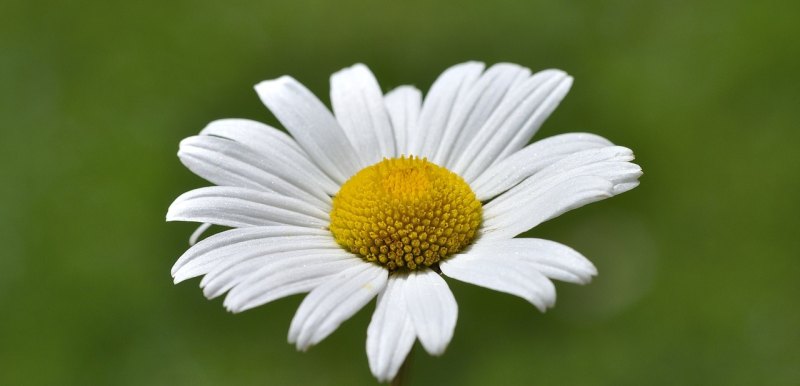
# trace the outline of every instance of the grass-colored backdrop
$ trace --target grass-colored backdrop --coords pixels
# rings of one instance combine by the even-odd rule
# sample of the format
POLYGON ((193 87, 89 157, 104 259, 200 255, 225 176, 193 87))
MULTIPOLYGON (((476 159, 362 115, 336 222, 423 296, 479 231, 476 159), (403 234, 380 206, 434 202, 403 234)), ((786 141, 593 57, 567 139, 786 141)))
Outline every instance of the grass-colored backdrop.
POLYGON ((0 385, 372 385, 363 345, 372 304, 309 353, 297 353, 285 340, 300 295, 237 315, 225 313, 220 301, 205 301, 195 280, 174 287, 168 272, 185 247, 193 225, 163 222, 167 206, 179 193, 206 184, 183 167, 175 155, 179 140, 196 133, 213 118, 242 117, 276 123, 251 89, 256 82, 290 73, 327 101, 329 74, 355 62, 368 63, 386 90, 408 82, 426 90, 442 69, 464 60, 511 61, 536 69, 558 67, 575 75, 576 85, 536 138, 572 131, 591 131, 634 149, 645 172, 639 189, 569 213, 528 233, 572 245, 595 262, 601 275, 588 287, 559 284, 559 306, 544 315, 518 298, 450 281, 461 308, 455 336, 445 356, 433 359, 416 347, 411 382, 417 385, 800 385, 800 272, 799 203, 800 80, 799 3, 791 1, 450 1, 124 1, 43 1, 3 0, 0 4, 0 346, 0 385))

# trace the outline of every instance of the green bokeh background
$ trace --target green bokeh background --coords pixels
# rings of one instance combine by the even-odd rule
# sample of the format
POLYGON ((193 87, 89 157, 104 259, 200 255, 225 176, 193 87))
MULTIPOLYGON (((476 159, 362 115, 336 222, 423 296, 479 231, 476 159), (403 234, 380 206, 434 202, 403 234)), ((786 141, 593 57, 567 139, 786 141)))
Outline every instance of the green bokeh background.
POLYGON ((411 385, 800 385, 800 239, 798 235, 800 84, 799 2, 739 1, 453 1, 152 1, 128 2, 3 0, 0 4, 0 177, 0 385, 373 385, 363 347, 372 304, 307 353, 297 353, 285 338, 299 295, 236 315, 225 312, 220 300, 206 301, 194 280, 174 286, 168 273, 172 263, 186 248, 193 225, 163 222, 167 206, 181 192, 207 184, 184 168, 175 157, 178 142, 217 118, 244 117, 277 124, 251 89, 256 82, 290 73, 327 101, 329 73, 360 61, 372 67, 385 90, 408 82, 426 90, 442 69, 464 60, 509 61, 537 69, 558 67, 577 78, 572 91, 536 138, 572 131, 592 131, 633 149, 645 172, 639 189, 569 213, 528 233, 569 244, 593 260, 601 273, 589 287, 559 284, 559 306, 543 315, 519 298, 449 281, 461 308, 455 336, 444 357, 432 358, 415 347, 411 385))

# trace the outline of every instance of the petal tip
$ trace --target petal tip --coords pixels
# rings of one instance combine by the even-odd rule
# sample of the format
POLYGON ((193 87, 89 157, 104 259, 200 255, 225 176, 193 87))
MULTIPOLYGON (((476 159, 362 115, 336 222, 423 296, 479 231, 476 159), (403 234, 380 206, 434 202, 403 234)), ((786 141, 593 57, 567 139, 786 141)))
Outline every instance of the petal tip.
POLYGON ((290 84, 298 82, 294 78, 288 75, 284 75, 277 78, 262 81, 256 84, 254 88, 259 94, 268 93, 280 87, 284 87, 290 84))
POLYGON ((178 275, 178 270, 177 270, 173 268, 170 274, 170 275, 173 280, 173 284, 177 285, 178 284, 186 280, 186 278, 181 276, 182 275, 178 275))

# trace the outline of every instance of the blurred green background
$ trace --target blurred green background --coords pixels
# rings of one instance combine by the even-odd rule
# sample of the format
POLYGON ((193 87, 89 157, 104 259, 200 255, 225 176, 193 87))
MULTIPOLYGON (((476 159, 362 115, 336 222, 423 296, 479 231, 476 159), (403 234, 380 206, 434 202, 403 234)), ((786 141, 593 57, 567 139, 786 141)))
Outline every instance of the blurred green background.
POLYGON ((426 90, 444 68, 464 60, 509 61, 537 69, 560 67, 575 76, 576 85, 536 138, 572 131, 592 131, 633 149, 645 171, 641 186, 629 193, 569 213, 528 233, 569 244, 593 260, 601 273, 589 287, 559 284, 559 306, 544 315, 519 298, 449 281, 461 308, 455 336, 445 356, 433 359, 416 346, 411 379, 413 385, 800 385, 800 240, 798 236, 800 84, 799 2, 739 1, 450 1, 142 1, 136 2, 3 0, 0 4, 0 155, 0 246, 0 385, 373 385, 363 347, 372 304, 309 353, 297 353, 285 338, 299 295, 237 315, 225 312, 220 300, 206 301, 194 280, 174 287, 168 272, 185 248, 194 225, 164 222, 166 208, 181 192, 207 184, 184 168, 175 155, 179 141, 217 118, 242 117, 276 123, 251 89, 256 82, 290 73, 327 101, 329 74, 358 61, 369 64, 386 90, 408 82, 426 90))

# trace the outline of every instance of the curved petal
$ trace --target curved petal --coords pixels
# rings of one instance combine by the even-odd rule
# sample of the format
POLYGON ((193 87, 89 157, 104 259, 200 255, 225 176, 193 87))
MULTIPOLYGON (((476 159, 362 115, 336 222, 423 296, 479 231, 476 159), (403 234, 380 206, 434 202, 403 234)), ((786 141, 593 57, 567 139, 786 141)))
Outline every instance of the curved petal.
POLYGON ((521 297, 534 305, 542 312, 555 304, 556 294, 554 285, 535 267, 521 260, 505 258, 497 252, 483 250, 477 252, 471 251, 453 257, 440 264, 443 273, 448 276, 461 281, 521 297))
POLYGON ((313 228, 325 228, 328 224, 328 214, 317 208, 303 201, 273 193, 267 193, 246 188, 213 186, 196 189, 183 194, 172 203, 167 214, 167 221, 187 221, 200 222, 233 227, 241 227, 271 225, 294 225, 313 228))
POLYGON ((419 125, 420 129, 419 135, 409 138, 409 153, 421 157, 432 158, 442 138, 445 129, 451 116, 453 108, 464 96, 471 86, 478 78, 483 70, 485 64, 477 62, 466 62, 449 68, 442 73, 433 84, 424 101, 421 109, 419 125))
POLYGON ((536 267, 543 274, 549 278, 579 284, 587 284, 591 281, 592 277, 597 275, 597 270, 591 262, 577 251, 565 245, 553 241, 533 238, 516 238, 508 240, 500 240, 493 242, 486 242, 476 245, 469 253, 473 254, 494 255, 526 262, 536 267))
POLYGON ((327 173, 335 182, 342 184, 353 174, 364 166, 357 157, 357 153, 332 114, 308 89, 294 79, 288 76, 284 76, 274 80, 264 81, 254 87, 262 101, 272 112, 293 136, 298 143, 323 171, 327 173))
POLYGON ((204 223, 200 225, 196 229, 190 236, 189 241, 189 245, 190 247, 196 244, 200 239, 200 237, 214 224, 204 223))
POLYGON ((601 176, 615 185, 635 181, 641 174, 641 168, 637 165, 630 162, 635 158, 630 149, 619 146, 608 146, 580 151, 563 158, 549 165, 501 195, 485 206, 488 212, 495 213, 509 210, 515 208, 520 201, 535 198, 536 194, 560 183, 578 176, 601 176))
POLYGON ((583 150, 611 146, 611 142, 599 136, 587 133, 569 133, 551 137, 535 142, 489 168, 473 181, 469 181, 479 200, 485 201, 511 188, 530 176, 535 174, 550 165, 570 155, 583 150))
POLYGON ((637 178, 642 174, 640 166, 627 161, 634 159, 632 152, 625 147, 611 146, 600 148, 585 150, 564 158, 543 169, 508 191, 498 196, 484 206, 483 237, 488 240, 513 237, 541 223, 572 209, 630 190, 638 184, 637 178))
POLYGON ((483 73, 480 77, 465 93, 463 99, 453 106, 452 113, 432 160, 436 164, 447 166, 451 155, 460 154, 464 147, 491 115, 512 86, 527 78, 531 74, 529 69, 511 63, 500 63, 492 66, 483 73))
POLYGON ((570 90, 574 80, 573 78, 565 73, 556 76, 542 85, 542 87, 548 87, 552 85, 552 88, 547 88, 547 93, 543 100, 535 111, 530 115, 528 119, 521 128, 495 159, 495 163, 524 147, 532 138, 544 122, 558 106, 570 90))
POLYGON ((386 94, 385 99, 385 103, 394 131, 398 157, 399 155, 409 155, 409 138, 411 138, 419 136, 419 130, 418 123, 422 100, 422 94, 419 90, 412 86, 401 86, 386 94))
POLYGON ((443 273, 453 278, 495 290, 512 294, 526 299, 543 312, 555 303, 555 289, 547 278, 581 284, 587 284, 598 272, 591 262, 575 250, 556 242, 540 239, 518 238, 509 240, 481 241, 471 247, 469 251, 455 256, 440 264, 443 273))
POLYGON ((324 248, 339 249, 338 245, 327 230, 293 226, 264 226, 232 229, 213 235, 189 248, 174 264, 171 272, 176 283, 201 275, 207 274, 219 266, 237 260, 237 256, 256 250, 260 253, 285 251, 285 247, 291 247, 302 245, 308 248, 324 248))
POLYGON ((613 196, 613 184, 603 178, 590 176, 581 176, 555 186, 548 190, 537 195, 532 199, 518 205, 517 210, 497 214, 489 213, 492 217, 486 219, 483 225, 481 238, 486 240, 509 239, 518 235, 536 226, 541 223, 568 211, 599 200, 613 196))
POLYGON ((316 165, 312 162, 308 155, 301 149, 297 142, 284 132, 260 122, 246 119, 221 119, 210 122, 199 134, 230 139, 251 148, 257 153, 269 161, 273 157, 286 160, 296 168, 312 176, 314 181, 320 185, 330 195, 335 194, 340 187, 316 165))
POLYGON ((381 161, 383 157, 393 158, 396 154, 395 137, 379 84, 370 70, 364 64, 357 64, 333 74, 330 81, 331 87, 331 100, 334 113, 336 117, 348 138, 358 152, 363 164, 370 165, 381 161))
POLYGON ((307 156, 294 139, 285 133, 275 128, 261 122, 247 119, 235 118, 227 118, 212 121, 201 130, 200 135, 204 135, 215 136, 225 138, 241 143, 265 154, 277 150, 294 153, 299 158, 305 158, 307 156))
POLYGON ((403 287, 408 312, 413 323, 414 329, 422 345, 430 355, 442 355, 452 338, 457 319, 458 309, 455 299, 450 289, 440 275, 430 269, 423 271, 414 271, 408 274, 403 287))
POLYGON ((388 271, 374 264, 362 262, 361 263, 329 278, 326 282, 311 291, 301 304, 292 320, 288 337, 289 343, 295 343, 298 349, 302 351, 322 340, 335 330, 341 323, 348 319, 385 288, 388 277, 388 271))
POLYGON ((576 171, 583 167, 605 163, 628 163, 636 158, 631 149, 621 146, 612 145, 583 150, 570 155, 547 167, 535 175, 533 179, 526 180, 522 185, 533 184, 548 178, 555 177, 563 177, 568 174, 576 171))
POLYGON ((232 289, 226 298, 224 304, 226 308, 233 312, 239 312, 259 306, 277 299, 291 295, 310 291, 327 281, 334 275, 356 266, 362 265, 364 261, 341 249, 333 249, 327 253, 312 254, 281 259, 272 259, 266 262, 258 269, 232 289))
POLYGON ((260 154, 238 142, 214 136, 192 136, 181 141, 178 155, 182 162, 193 172, 215 184, 223 186, 233 186, 271 191, 292 197, 296 197, 311 203, 323 210, 330 210, 331 200, 312 173, 298 165, 292 163, 291 159, 282 158, 278 152, 268 155, 260 154))
POLYGON ((205 275, 199 285, 203 289, 204 295, 210 299, 221 295, 245 281, 260 269, 268 265, 283 261, 292 261, 304 258, 312 258, 316 256, 328 257, 337 255, 341 253, 341 248, 331 248, 323 242, 308 241, 303 244, 293 243, 278 243, 255 249, 251 248, 234 251, 205 275))
POLYGON ((196 137, 190 137, 181 141, 178 155, 182 163, 195 174, 214 184, 222 186, 235 186, 270 191, 280 190, 284 194, 303 193, 300 189, 272 174, 256 166, 241 160, 236 157, 231 157, 223 154, 221 157, 223 162, 219 162, 215 157, 220 157, 219 153, 213 150, 193 145, 196 137))
POLYGON ((367 338, 366 349, 370 368, 374 376, 381 382, 386 382, 393 379, 413 346, 416 336, 411 319, 405 306, 405 297, 403 288, 406 278, 406 274, 395 274, 390 276, 385 290, 379 295, 376 309, 373 315, 367 331, 367 338))
POLYGON ((572 84, 572 78, 562 71, 556 70, 545 70, 535 74, 509 92, 491 116, 481 128, 457 159, 452 160, 452 171, 470 181, 491 165, 524 146, 566 94, 572 84))

